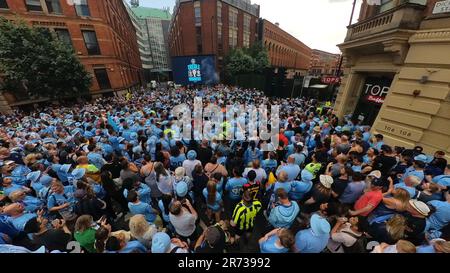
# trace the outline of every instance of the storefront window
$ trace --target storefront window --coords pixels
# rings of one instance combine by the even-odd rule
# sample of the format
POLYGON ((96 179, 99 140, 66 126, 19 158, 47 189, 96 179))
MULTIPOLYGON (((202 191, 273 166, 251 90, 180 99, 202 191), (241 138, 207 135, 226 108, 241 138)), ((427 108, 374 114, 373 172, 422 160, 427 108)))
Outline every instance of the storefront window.
POLYGON ((374 123, 376 118, 387 95, 388 95, 393 78, 393 76, 369 76, 365 78, 365 82, 362 88, 359 101, 353 114, 352 119, 359 120, 361 125, 370 125, 370 126, 374 123))

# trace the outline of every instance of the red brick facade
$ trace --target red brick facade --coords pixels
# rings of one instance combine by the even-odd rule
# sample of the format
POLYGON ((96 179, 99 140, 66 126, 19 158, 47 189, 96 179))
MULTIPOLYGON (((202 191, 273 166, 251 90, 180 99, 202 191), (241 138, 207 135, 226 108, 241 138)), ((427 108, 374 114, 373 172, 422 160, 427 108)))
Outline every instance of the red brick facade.
POLYGON ((40 1, 44 11, 28 11, 25 0, 6 0, 9 9, 0 9, 0 15, 11 20, 21 19, 34 26, 49 28, 50 30, 59 29, 63 29, 68 30, 75 51, 88 72, 92 73, 93 77, 91 89, 92 94, 122 90, 140 84, 142 80, 141 62, 134 28, 122 0, 110 0, 106 1, 92 0, 87 0, 90 16, 78 16, 75 7, 69 4, 72 1, 59 0, 62 14, 50 14, 44 0, 40 1), (82 31, 95 31, 100 50, 100 54, 93 54, 89 55, 82 31), (98 81, 94 73, 94 69, 102 69, 106 69, 110 84, 110 88, 100 88, 98 81))
POLYGON ((221 70, 223 59, 228 53, 230 49, 229 27, 230 19, 230 9, 237 10, 237 42, 236 47, 244 47, 244 17, 250 17, 249 32, 249 45, 253 44, 257 39, 258 27, 259 7, 256 16, 230 4, 226 1, 216 0, 204 0, 200 1, 190 0, 180 0, 177 4, 172 17, 171 26, 169 32, 169 48, 171 57, 181 56, 202 55, 216 55, 219 70, 221 70), (201 20, 196 25, 195 5, 199 5, 201 12, 201 20), (222 31, 222 38, 219 37, 219 27, 222 31), (202 32, 197 39, 198 29, 202 32))
POLYGON ((326 75, 335 75, 339 65, 340 58, 340 54, 335 54, 315 49, 313 48, 311 58, 311 65, 309 69, 309 74, 317 76, 326 75))
POLYGON ((310 65, 311 49, 303 43, 276 25, 266 20, 263 20, 263 44, 268 49, 270 62, 273 67, 285 67, 289 69, 308 71, 310 65))

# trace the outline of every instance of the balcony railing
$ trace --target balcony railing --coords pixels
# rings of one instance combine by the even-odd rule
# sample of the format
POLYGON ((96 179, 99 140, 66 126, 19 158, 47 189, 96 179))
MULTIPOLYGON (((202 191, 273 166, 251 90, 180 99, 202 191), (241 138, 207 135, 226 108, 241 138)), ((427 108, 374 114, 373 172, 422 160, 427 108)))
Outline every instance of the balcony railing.
POLYGON ((387 31, 397 29, 402 29, 411 30, 418 29, 423 18, 423 10, 427 7, 424 5, 410 2, 406 2, 392 9, 379 14, 359 22, 348 27, 347 35, 345 40, 346 42, 369 36, 387 31))

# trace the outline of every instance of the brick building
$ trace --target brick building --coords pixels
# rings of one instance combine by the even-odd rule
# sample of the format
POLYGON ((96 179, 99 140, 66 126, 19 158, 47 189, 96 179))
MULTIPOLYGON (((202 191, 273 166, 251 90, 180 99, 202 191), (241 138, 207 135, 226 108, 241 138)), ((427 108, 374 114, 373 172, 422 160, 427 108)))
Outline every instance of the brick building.
POLYGON ((363 124, 373 125, 372 133, 383 133, 385 143, 410 148, 419 145, 424 147, 424 152, 432 155, 437 149, 446 152, 447 160, 450 160, 450 42, 450 1, 422 0, 381 0, 378 6, 368 5, 367 1, 363 2, 358 22, 349 26, 345 41, 339 45, 344 57, 344 77, 336 100, 335 111, 340 118, 349 115, 363 124))
POLYGON ((309 75, 318 76, 329 75, 334 76, 339 68, 339 63, 341 55, 339 54, 335 54, 315 49, 312 50, 310 69, 309 67, 309 75))
POLYGON ((238 47, 248 47, 254 43, 258 37, 258 30, 259 6, 251 4, 250 0, 177 0, 169 29, 169 48, 171 57, 201 55, 215 55, 218 70, 221 70, 223 66, 223 60, 231 48, 238 47))
POLYGON ((282 29, 278 24, 274 24, 269 21, 264 19, 261 23, 260 29, 261 37, 260 37, 264 45, 268 50, 270 63, 272 67, 284 67, 288 69, 288 77, 293 74, 304 75, 306 74, 310 66, 311 53, 311 49, 303 43, 282 29))
MULTIPOLYGON (((92 73, 93 77, 91 91, 94 96, 123 90, 138 85, 142 82, 141 63, 137 42, 136 33, 132 31, 133 25, 122 0, 110 0, 106 1, 88 0, 73 1, 59 0, 0 0, 0 16, 13 20, 21 19, 33 26, 46 28, 55 33, 61 39, 72 45, 76 53, 88 72, 92 73)), ((12 106, 23 104, 14 100, 13 96, 7 96, 8 103, 12 106)))

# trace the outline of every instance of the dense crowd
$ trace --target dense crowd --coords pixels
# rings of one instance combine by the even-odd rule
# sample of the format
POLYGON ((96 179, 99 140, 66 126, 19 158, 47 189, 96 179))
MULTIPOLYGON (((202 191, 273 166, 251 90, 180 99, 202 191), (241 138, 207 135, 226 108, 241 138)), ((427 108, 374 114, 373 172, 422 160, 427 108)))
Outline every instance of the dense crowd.
MULTIPOLYGON (((63 106, 48 106, 32 112, 17 111, 13 114, 0 116, 0 159, 2 178, 0 188, 0 252, 30 253, 35 252, 134 253, 220 253, 224 252, 301 253, 360 253, 450 253, 450 197, 448 190, 450 183, 450 166, 443 151, 437 151, 432 155, 425 154, 422 147, 393 147, 385 144, 381 134, 372 135, 370 126, 360 126, 356 120, 339 120, 330 108, 322 107, 314 100, 270 98, 258 91, 221 86, 213 88, 139 92, 122 97, 100 98, 93 102, 63 106), (202 137, 201 132, 192 132, 197 138, 185 139, 170 109, 184 102, 192 107, 195 96, 202 96, 204 106, 214 104, 224 109, 228 105, 280 105, 278 144, 262 140, 253 134, 244 140, 224 140, 220 136, 202 137), (274 151, 264 151, 261 146, 271 143, 274 151)), ((227 120, 221 125, 225 131, 237 132, 237 120, 227 120)), ((237 119, 249 123, 249 115, 242 114, 237 119)))

